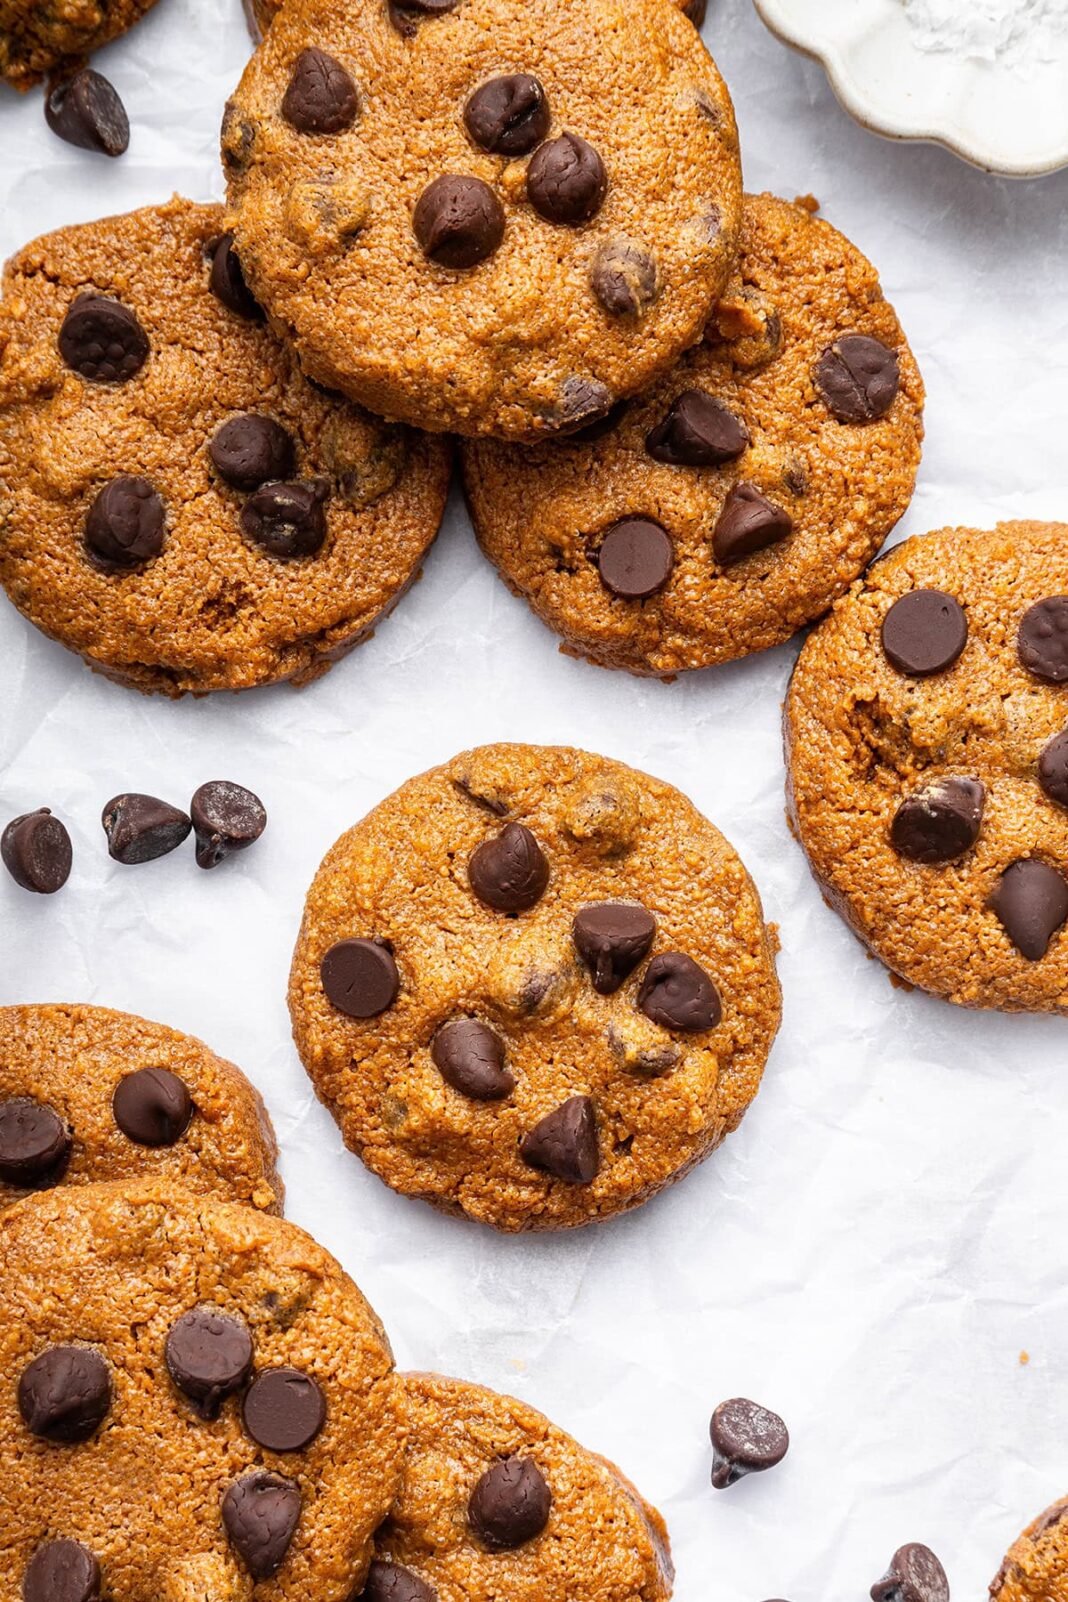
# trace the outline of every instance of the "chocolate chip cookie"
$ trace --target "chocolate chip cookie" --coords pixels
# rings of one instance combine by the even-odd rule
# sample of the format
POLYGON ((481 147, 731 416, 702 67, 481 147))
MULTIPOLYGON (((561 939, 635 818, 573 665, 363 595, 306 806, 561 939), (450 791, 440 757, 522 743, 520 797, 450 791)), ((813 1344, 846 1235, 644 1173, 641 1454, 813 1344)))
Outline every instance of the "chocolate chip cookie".
POLYGON ((373 1312, 336 1262, 297 1227, 245 1207, 193 1196, 162 1181, 58 1189, 23 1201, 0 1214, 0 1522, 4 1531, 3 1594, 30 1602, 105 1598, 113 1602, 246 1602, 254 1594, 271 1598, 346 1597, 363 1582, 374 1536, 399 1487, 403 1440, 388 1342, 373 1312))
POLYGON ((733 849, 676 789, 614 761, 566 748, 498 744, 470 751, 402 786, 332 847, 311 887, 291 972, 290 1004, 297 1046, 317 1091, 337 1118, 347 1144, 392 1188, 509 1231, 575 1226, 636 1206, 687 1171, 738 1125, 756 1092, 781 1013, 772 943, 755 888, 733 849))
POLYGON ((23 91, 49 73, 79 63, 84 57, 126 31, 148 11, 156 0, 43 0, 0 0, 0 77, 23 91))
POLYGON ((505 1596, 514 1602, 665 1602, 671 1593, 673 1570, 664 1521, 614 1466, 581 1446, 527 1404, 474 1385, 428 1373, 402 1376, 408 1444, 403 1485, 396 1504, 376 1540, 375 1558, 363 1596, 366 1602, 448 1602, 461 1598, 505 1596))
POLYGON ((829 902, 889 968, 913 984, 967 1007, 1068 1013, 1068 525, 1012 521, 989 531, 950 529, 906 541, 876 563, 804 645, 786 702, 785 728, 792 816, 800 840, 829 902))
POLYGON ((0 326, 0 582, 31 621, 117 681, 170 696, 315 677, 367 634, 410 584, 441 520, 449 472, 448 445, 385 424, 304 380, 289 349, 272 334, 248 289, 219 208, 179 201, 48 235, 23 250, 7 267, 0 326))
POLYGON ((1068 1602, 1068 1499, 1053 1504, 1026 1529, 1010 1549, 989 1590, 991 1602, 1068 1602))
POLYGON ((198 1194, 213 1194, 272 1212, 281 1210, 282 1184, 274 1168, 278 1149, 264 1102, 242 1072, 194 1038, 128 1014, 92 1006, 38 1005, 0 1008, 0 1209, 28 1193, 57 1186, 153 1177, 169 1179, 198 1194))
POLYGON ((529 440, 583 426, 661 374, 699 334, 734 261, 741 210, 736 127, 727 89, 692 27, 662 0, 379 0, 338 9, 333 0, 300 0, 282 8, 226 110, 222 144, 236 244, 251 287, 294 340, 307 373, 383 414, 427 428, 529 440))
MULTIPOLYGON (((283 0, 245 0, 245 10, 250 31, 255 42, 259 43, 281 7, 283 0)), ((679 9, 699 28, 702 24, 706 15, 707 0, 673 0, 679 9)), ((434 14, 440 13, 442 6, 434 6, 434 14)), ((430 8, 420 7, 421 11, 428 12, 430 8)))
MULTIPOLYGON (((491 441, 465 443, 462 461, 471 514, 480 543, 507 582, 565 642, 564 649, 603 665, 660 677, 711 665, 777 645, 826 609, 861 571, 909 504, 921 452, 923 388, 917 367, 872 266, 839 232, 798 206, 764 195, 746 198, 740 266, 701 342, 652 390, 617 410, 608 423, 550 447, 518 447, 491 441)), ((625 274, 617 281, 621 298, 632 292, 625 274)))

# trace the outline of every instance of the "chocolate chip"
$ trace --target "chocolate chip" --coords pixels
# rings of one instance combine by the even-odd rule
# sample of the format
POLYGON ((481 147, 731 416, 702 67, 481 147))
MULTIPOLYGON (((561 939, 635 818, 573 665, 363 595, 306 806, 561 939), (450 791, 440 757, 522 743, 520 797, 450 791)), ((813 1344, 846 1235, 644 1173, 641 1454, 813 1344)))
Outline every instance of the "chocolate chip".
POLYGON ((46 1542, 36 1550, 25 1571, 22 1583, 22 1602, 97 1602, 101 1577, 99 1564, 95 1556, 79 1543, 69 1539, 59 1539, 46 1542))
POLYGON ((52 1182, 60 1177, 68 1162, 72 1145, 71 1135, 66 1125, 52 1107, 29 1097, 15 1097, 0 1100, 0 1181, 25 1189, 52 1182))
POLYGON ((1027 961, 1038 961, 1045 955, 1054 936, 1068 920, 1068 880, 1060 871, 1037 859, 1019 859, 1006 869, 990 898, 990 904, 1017 950, 1027 961))
POLYGON ((1063 806, 1068 807, 1068 729, 1049 740, 1040 755, 1038 765, 1038 779, 1043 790, 1050 799, 1063 806))
POLYGON ((84 68, 69 78, 50 84, 45 100, 45 118, 50 129, 69 144, 116 158, 125 152, 129 143, 129 121, 121 99, 112 84, 101 74, 90 68, 84 68))
POLYGON ((702 26, 706 16, 707 8, 707 0, 687 0, 681 9, 683 13, 692 23, 698 29, 702 26))
POLYGON ((775 1413, 747 1399, 735 1398, 720 1404, 712 1416, 710 1434, 714 1450, 712 1485, 718 1489, 726 1488, 751 1473, 764 1471, 778 1464, 786 1454, 789 1444, 789 1435, 783 1420, 775 1413))
POLYGON ((752 554, 784 540, 793 532, 793 520, 785 510, 762 495, 750 482, 740 482, 733 487, 727 496, 714 528, 712 544, 716 559, 723 566, 730 566, 752 554))
POLYGON ((556 410, 560 432, 572 437, 596 423, 606 419, 618 404, 607 386, 595 380, 575 375, 566 379, 562 385, 556 410))
POLYGON ((207 249, 211 262, 209 285, 212 293, 227 309, 249 321, 263 321, 265 316, 263 309, 255 299, 248 287, 234 244, 234 234, 229 232, 208 243, 207 249))
POLYGON ((1057 684, 1068 682, 1068 595, 1058 595, 1041 600, 1026 612, 1019 626, 1018 641, 1018 652, 1021 663, 1034 676, 1046 682, 1057 684))
POLYGON ((437 1602, 437 1593, 434 1588, 408 1568, 398 1563, 376 1559, 372 1561, 362 1596, 363 1602, 437 1602))
POLYGON ((244 1426, 252 1440, 267 1450, 278 1452, 302 1451, 318 1434, 325 1423, 326 1405, 323 1393, 315 1379, 291 1367, 281 1367, 264 1371, 256 1379, 246 1394, 243 1407, 244 1426))
POLYGON ((471 856, 468 866, 468 879, 474 894, 488 907, 508 914, 529 910, 540 900, 549 882, 550 871, 548 862, 535 837, 529 829, 517 823, 509 823, 497 836, 483 842, 471 856))
POLYGON ((326 536, 327 526, 323 503, 327 493, 325 484, 318 480, 311 483, 272 483, 264 485, 249 498, 241 512, 241 525, 246 536, 275 556, 284 559, 294 559, 313 555, 321 548, 326 536))
POLYGON ((551 1512, 552 1494, 543 1475, 534 1460, 514 1455, 496 1462, 481 1477, 472 1491, 468 1506, 468 1517, 471 1528, 483 1545, 490 1551, 512 1550, 533 1539, 545 1529, 551 1512))
POLYGON ((580 909, 573 922, 573 937, 577 950, 591 972, 594 988, 601 995, 613 994, 649 952, 656 932, 656 920, 644 907, 625 903, 599 903, 580 909))
POLYGON ((464 122, 471 139, 481 148, 494 154, 516 156, 525 154, 545 139, 549 131, 551 118, 545 91, 537 78, 524 72, 491 78, 473 93, 464 109, 464 122))
POLYGON ((320 970, 322 984, 327 997, 334 1007, 348 1016, 363 1019, 376 1016, 392 1005, 399 991, 399 975, 393 955, 385 945, 366 939, 347 939, 333 945, 322 959, 320 970))
POLYGON ((891 825, 890 836, 893 847, 900 855, 920 863, 930 865, 953 861, 971 849, 979 836, 985 803, 985 788, 978 780, 951 777, 934 781, 907 797, 898 808, 891 825))
POLYGON ((566 132, 556 138, 545 142, 536 150, 528 165, 526 186, 528 199, 536 211, 547 221, 560 224, 577 225, 588 221, 600 210, 607 188, 607 176, 600 155, 589 143, 576 134, 566 132))
POLYGON ((641 1011, 654 1022, 668 1029, 687 1032, 703 1031, 717 1026, 721 1017, 721 1003, 716 987, 704 969, 683 952, 669 951, 655 956, 648 965, 638 993, 638 1005, 641 1011))
POLYGON ((72 847, 70 837, 62 822, 53 816, 47 807, 12 819, 0 834, 0 857, 11 876, 23 889, 42 894, 54 894, 66 883, 72 867, 72 847))
POLYGON ((883 620, 881 635, 883 649, 890 662, 898 671, 909 676, 926 676, 944 671, 953 665, 963 652, 968 636, 967 618, 960 604, 951 596, 935 589, 918 589, 906 593, 892 605, 883 620))
POLYGON ((306 134, 336 134, 348 128, 354 123, 359 112, 359 100, 355 84, 346 69, 332 56, 317 47, 309 47, 302 51, 295 63, 282 103, 282 115, 297 131, 306 134))
POLYGON ((448 1084, 465 1096, 479 1101, 491 1101, 505 1099, 515 1088, 514 1076, 505 1068, 505 1044, 494 1030, 474 1019, 465 1018, 447 1022, 437 1030, 431 1043, 431 1058, 448 1084))
POLYGON ((85 1441, 95 1432, 109 1411, 112 1399, 112 1388, 107 1364, 97 1351, 77 1346, 54 1346, 43 1353, 23 1370, 18 1385, 18 1406, 25 1425, 35 1436, 56 1443, 71 1444, 85 1441))
POLYGON ((661 524, 649 518, 630 517, 619 520, 606 531, 597 554, 598 571, 602 582, 611 593, 624 600, 644 600, 659 592, 667 583, 674 568, 674 548, 670 537, 661 524))
POLYGON ((153 1148, 173 1146, 186 1131, 195 1109, 188 1087, 175 1073, 161 1067, 148 1067, 128 1073, 119 1082, 113 1095, 113 1115, 121 1131, 136 1144, 153 1148))
POLYGON ((150 348, 148 338, 134 312, 120 302, 104 296, 83 294, 74 301, 66 313, 58 338, 58 347, 64 363, 88 381, 104 383, 123 383, 135 376, 147 359, 150 348))
POLYGON ((439 265, 452 269, 470 268, 486 259, 496 251, 504 237, 505 213, 492 189, 480 179, 464 175, 445 174, 432 181, 420 195, 413 214, 413 227, 417 241, 427 257, 439 265))
POLYGON ((839 421, 848 424, 865 424, 880 419, 888 413, 898 393, 900 375, 898 358, 895 352, 878 340, 866 336, 848 335, 838 340, 823 353, 816 367, 816 384, 828 408, 839 421))
POLYGON ((196 837, 196 861, 201 868, 212 869, 230 855, 245 849, 261 837, 266 827, 267 814, 261 801, 253 792, 231 781, 217 780, 203 783, 193 795, 190 810, 196 837))
POLYGON ((624 400, 617 402, 605 413, 583 427, 566 431, 566 437, 570 442, 579 443, 593 442, 606 436, 615 430, 627 409, 628 402, 624 400))
POLYGON ((157 556, 163 548, 165 513, 163 500, 149 482, 140 477, 123 475, 112 480, 98 493, 89 509, 85 526, 86 544, 91 554, 102 567, 131 569, 157 556))
POLYGON ((646 249, 627 239, 608 240, 597 250, 590 271, 590 283, 594 294, 606 311, 613 316, 636 316, 654 301, 658 288, 656 261, 646 249))
POLYGON ((699 389, 689 389, 681 393, 674 401, 665 417, 646 436, 645 449, 653 459, 673 465, 694 466, 719 466, 738 458, 751 443, 747 426, 719 399, 699 389))
POLYGON ((948 1580, 942 1565, 935 1554, 927 1546, 917 1543, 910 1543, 898 1549, 894 1554, 886 1575, 870 1588, 871 1602, 949 1602, 950 1594, 948 1580))
POLYGON ((288 431, 273 418, 255 413, 247 413, 232 418, 220 426, 209 444, 209 453, 215 469, 228 484, 247 493, 270 481, 285 479, 291 475, 295 466, 295 450, 293 440, 288 431))
POLYGON ((595 1107, 591 1097, 576 1094, 544 1117, 520 1140, 520 1154, 526 1163, 568 1183, 587 1184, 595 1178, 600 1168, 595 1107))
POLYGON ((476 806, 498 817, 507 817, 508 807, 506 803, 498 797, 485 794, 474 788, 466 778, 460 778, 453 781, 454 787, 464 798, 476 806))
POLYGON ((162 857, 177 848, 190 834, 191 821, 188 815, 160 799, 145 794, 125 793, 112 798, 104 807, 101 821, 107 837, 109 855, 118 862, 129 865, 141 864, 162 857))
POLYGON ((230 1542, 255 1582, 268 1579, 277 1573, 285 1558, 299 1522, 301 1511, 301 1494, 297 1485, 283 1476, 260 1470, 246 1475, 231 1484, 225 1493, 222 1504, 222 1518, 230 1542))
POLYGON ((186 1313, 171 1326, 165 1345, 165 1362, 174 1384, 193 1404, 202 1417, 209 1420, 217 1418, 223 1400, 242 1387, 251 1374, 253 1359, 253 1342, 247 1326, 238 1319, 199 1305, 186 1313))

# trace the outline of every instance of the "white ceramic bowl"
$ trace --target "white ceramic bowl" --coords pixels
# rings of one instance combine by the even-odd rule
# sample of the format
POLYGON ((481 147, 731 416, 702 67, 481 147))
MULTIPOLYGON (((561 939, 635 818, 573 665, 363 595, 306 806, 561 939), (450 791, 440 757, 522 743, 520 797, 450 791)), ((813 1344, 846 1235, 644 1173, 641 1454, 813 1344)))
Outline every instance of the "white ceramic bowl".
MULTIPOLYGON (((891 138, 936 141, 982 169, 1015 177, 1034 177, 1068 165, 1068 0, 1020 0, 1023 11, 1039 12, 1042 49, 1014 49, 988 60, 956 50, 926 48, 915 10, 910 14, 903 0, 755 0, 756 8, 769 28, 787 43, 822 61, 839 101, 866 127, 891 138), (1063 26, 1055 23, 1063 6, 1063 26)), ((936 15, 945 8, 943 0, 933 8, 936 15)))

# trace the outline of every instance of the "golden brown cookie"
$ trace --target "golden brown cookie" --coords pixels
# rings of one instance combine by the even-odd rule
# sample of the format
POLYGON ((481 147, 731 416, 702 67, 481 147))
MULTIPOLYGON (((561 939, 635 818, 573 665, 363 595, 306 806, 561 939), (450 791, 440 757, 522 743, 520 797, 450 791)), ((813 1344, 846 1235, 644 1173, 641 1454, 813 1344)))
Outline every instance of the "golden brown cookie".
POLYGON ((0 1503, 2 1595, 37 1602, 75 1595, 119 1602, 236 1602, 345 1597, 363 1582, 374 1536, 398 1489, 404 1440, 389 1346, 377 1318, 339 1265, 304 1232, 276 1218, 152 1182, 59 1189, 21 1202, 0 1215, 0 1503), (57 1587, 56 1572, 96 1579, 79 1590, 57 1587))
POLYGON ((480 543, 505 580, 564 641, 566 650, 606 666, 662 677, 719 663, 776 645, 827 609, 869 561, 909 503, 921 452, 923 384, 893 309, 884 299, 874 268, 841 234, 800 207, 763 194, 745 200, 741 264, 701 342, 656 387, 617 411, 610 424, 552 445, 530 448, 489 441, 465 443, 462 460, 471 514, 480 543))
POLYGON ((218 208, 175 199, 166 205, 60 231, 28 245, 7 267, 0 317, 0 581, 29 620, 118 681, 171 695, 313 678, 372 630, 415 577, 442 515, 450 470, 447 444, 388 426, 304 380, 289 349, 270 332, 244 283, 218 208))
POLYGON ((991 1602, 1068 1602, 1068 1500, 1061 1500, 1044 1511, 1021 1535, 1011 1548, 989 1589, 991 1602))
POLYGON ((211 1194, 273 1212, 280 1211, 283 1192, 275 1167, 278 1148, 263 1099, 237 1067, 213 1054, 200 1040, 126 1013, 79 1004, 0 1007, 0 1209, 30 1192, 57 1186, 155 1177, 170 1180, 197 1194, 211 1194))
POLYGON ((610 1462, 588 1451, 527 1404, 475 1385, 430 1374, 402 1375, 408 1446, 402 1491, 376 1542, 376 1555, 363 1597, 369 1602, 468 1602, 469 1598, 505 1596, 512 1602, 667 1602, 674 1576, 667 1533, 661 1517, 610 1462))
POLYGON ((504 744, 472 750, 404 785, 333 846, 311 886, 291 971, 290 1004, 297 1047, 317 1092, 336 1116, 347 1144, 392 1188, 509 1231, 577 1226, 636 1206, 685 1173, 739 1124, 757 1088, 781 1013, 772 944, 755 887, 732 848, 675 788, 608 759, 566 748, 504 744))
POLYGON ((685 19, 664 0, 381 0, 338 10, 333 0, 301 0, 282 9, 249 65, 227 111, 222 135, 232 222, 249 283, 294 341, 307 373, 389 417, 434 429, 532 440, 580 426, 657 377, 698 336, 734 261, 740 213, 740 177, 733 107, 715 65, 685 19))
POLYGON ((0 77, 23 91, 47 73, 75 64, 131 27, 149 10, 156 0, 44 0, 0 0, 0 77))
POLYGON ((904 542, 878 561, 809 639, 800 656, 784 712, 794 827, 828 900, 881 960, 907 981, 959 1004, 1013 1011, 1068 1012, 1068 532, 1068 525, 1015 521, 988 531, 950 529, 904 542))
MULTIPOLYGON (((244 0, 246 14, 250 31, 255 42, 259 43, 267 29, 281 8, 283 0, 244 0)), ((702 24, 706 15, 707 0, 673 0, 679 9, 699 28, 702 24)))

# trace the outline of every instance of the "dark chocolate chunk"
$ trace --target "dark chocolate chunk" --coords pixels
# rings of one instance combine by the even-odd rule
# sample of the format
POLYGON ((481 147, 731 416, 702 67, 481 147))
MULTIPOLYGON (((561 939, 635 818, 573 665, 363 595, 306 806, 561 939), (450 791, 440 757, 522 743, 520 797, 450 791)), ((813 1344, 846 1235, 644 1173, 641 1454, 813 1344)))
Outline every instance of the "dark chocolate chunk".
POLYGON ((134 1143, 152 1148, 173 1146, 187 1130, 195 1109, 188 1087, 175 1073, 160 1067, 146 1067, 127 1074, 119 1081, 113 1096, 113 1114, 120 1129, 134 1143))
POLYGON ((1030 858, 1017 860, 1005 870, 991 896, 990 904, 1017 950, 1028 961, 1039 961, 1044 957, 1054 936, 1068 920, 1068 880, 1062 872, 1041 860, 1030 858))
POLYGON ((695 466, 720 466, 740 457, 750 444, 750 436, 745 423, 717 398, 700 389, 688 389, 679 394, 666 415, 646 436, 646 451, 655 459, 672 465, 695 466))
POLYGON ((649 952, 656 932, 656 920, 644 907, 627 903, 599 903, 580 909, 573 922, 573 936, 577 950, 591 973, 595 991, 606 996, 615 992, 649 952))
POLYGON ((720 1404, 712 1416, 710 1431, 714 1452, 712 1483, 716 1489, 726 1488, 751 1473, 764 1471, 780 1463, 789 1448, 789 1435, 783 1420, 775 1413, 747 1399, 735 1398, 720 1404))
POLYGON ((302 1450, 318 1435, 325 1421, 326 1404, 322 1389, 314 1378, 291 1367, 280 1367, 260 1373, 246 1394, 243 1407, 243 1418, 246 1431, 257 1444, 270 1451, 287 1452, 302 1450))
POLYGON ((263 804, 253 792, 231 781, 216 780, 203 783, 193 795, 190 810, 196 841, 196 861, 201 868, 212 869, 233 853, 245 850, 262 835, 266 827, 267 815, 263 804))
POLYGON ((840 422, 848 424, 866 424, 880 419, 889 412, 898 392, 900 377, 899 361, 895 352, 878 340, 862 335, 846 335, 838 340, 823 353, 816 367, 816 385, 830 411, 840 422))
POLYGON ((69 834, 60 820, 52 815, 49 808, 41 808, 34 812, 18 816, 6 825, 0 838, 0 857, 11 876, 23 889, 42 894, 54 894, 66 883, 72 867, 72 847, 69 834))
POLYGON ((72 76, 50 83, 45 100, 45 117, 50 129, 69 144, 112 157, 118 157, 127 150, 129 142, 129 121, 121 99, 110 81, 93 69, 85 67, 72 76))
POLYGON ((481 1543, 490 1551, 512 1550, 533 1539, 545 1529, 551 1512, 552 1495, 544 1476, 532 1458, 514 1455, 494 1463, 480 1478, 470 1496, 468 1514, 470 1526, 481 1543))
POLYGON ((693 1032, 706 1030, 717 1026, 721 1017, 721 1004, 717 989, 705 970, 683 952, 669 951, 655 956, 648 965, 638 993, 638 1007, 654 1022, 670 1030, 693 1032))
POLYGON ((905 798, 898 808, 891 825, 891 844, 900 855, 926 865, 946 863, 955 860, 971 849, 980 834, 985 802, 985 788, 979 781, 967 778, 950 777, 933 781, 905 798))
POLYGON ((591 1098, 582 1094, 571 1097, 540 1120, 520 1141, 520 1154, 527 1164, 571 1184, 588 1184, 598 1175, 600 1160, 595 1107, 591 1098))
POLYGON ((155 797, 137 793, 125 793, 112 798, 104 807, 101 821, 107 838, 109 855, 115 860, 126 865, 140 864, 162 857, 177 848, 189 835, 192 825, 188 814, 155 797))
POLYGON ((543 141, 549 132, 551 117, 545 91, 537 78, 525 73, 499 75, 481 85, 470 97, 464 111, 465 126, 475 144, 489 152, 513 157, 525 154, 543 141))
POLYGON ((892 605, 884 617, 881 634, 883 648, 891 664, 900 672, 909 676, 927 676, 947 670, 959 659, 967 642, 968 624, 964 610, 953 597, 939 590, 923 588, 907 592, 892 605))
POLYGON ((468 879, 473 892, 487 906, 503 913, 516 913, 528 910, 540 900, 549 882, 550 871, 548 862, 535 837, 529 829, 517 823, 508 823, 497 836, 483 842, 472 855, 468 865, 468 879))
POLYGON ((316 47, 308 47, 297 57, 282 103, 282 115, 298 132, 311 135, 336 134, 350 127, 355 121, 359 112, 359 99, 355 84, 346 69, 331 55, 316 47))
POLYGON ((485 1024, 469 1017, 446 1022, 436 1032, 431 1043, 431 1058, 448 1084, 462 1094, 474 1100, 493 1101, 506 1098, 515 1089, 515 1079, 505 1066, 505 1045, 499 1035, 485 1024))
POLYGON ((574 133, 565 132, 558 137, 541 144, 530 159, 527 171, 527 196, 534 209, 549 222, 567 225, 578 225, 591 219, 601 209, 607 188, 607 177, 602 160, 592 145, 574 133))
POLYGON ((376 1016, 392 1005, 396 998, 400 985, 398 970, 393 956, 388 947, 377 941, 362 939, 348 939, 337 943, 328 950, 321 962, 320 971, 324 990, 332 1005, 348 1016, 363 1019, 376 1016))
POLYGON ((111 1407, 112 1387, 108 1366, 100 1354, 89 1348, 74 1346, 55 1346, 46 1350, 23 1370, 18 1385, 18 1405, 23 1422, 34 1435, 54 1443, 71 1444, 85 1441, 97 1430, 111 1407))

